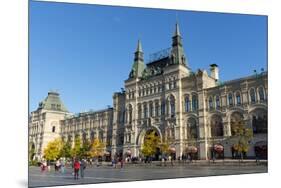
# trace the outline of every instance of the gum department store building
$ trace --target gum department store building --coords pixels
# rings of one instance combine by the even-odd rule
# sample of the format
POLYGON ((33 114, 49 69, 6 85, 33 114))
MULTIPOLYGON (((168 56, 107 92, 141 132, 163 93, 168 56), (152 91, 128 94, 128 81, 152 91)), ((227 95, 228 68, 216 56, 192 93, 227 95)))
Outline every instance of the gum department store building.
POLYGON ((182 38, 177 23, 175 32, 172 38, 172 47, 160 53, 156 53, 150 62, 145 65, 141 43, 138 42, 133 65, 128 78, 125 82, 125 90, 113 94, 113 107, 98 111, 89 111, 74 115, 68 112, 57 92, 49 92, 45 100, 39 103, 39 108, 31 113, 29 123, 29 137, 30 147, 34 147, 35 153, 34 158, 40 159, 43 155, 43 151, 48 142, 58 137, 73 143, 76 135, 83 139, 91 139, 98 138, 103 140, 106 144, 106 151, 112 156, 117 153, 125 155, 140 156, 142 144, 146 134, 154 130, 159 138, 172 141, 169 145, 174 152, 177 158, 185 153, 188 146, 192 145, 198 148, 198 159, 210 159, 210 152, 215 143, 224 146, 224 157, 232 157, 232 146, 236 141, 231 128, 232 122, 243 120, 248 128, 252 128, 254 137, 250 142, 248 157, 255 156, 254 149, 256 145, 267 145, 267 72, 224 82, 219 82, 219 67, 215 64, 210 65, 210 74, 205 70, 198 70, 194 73, 189 66, 182 44, 182 38))

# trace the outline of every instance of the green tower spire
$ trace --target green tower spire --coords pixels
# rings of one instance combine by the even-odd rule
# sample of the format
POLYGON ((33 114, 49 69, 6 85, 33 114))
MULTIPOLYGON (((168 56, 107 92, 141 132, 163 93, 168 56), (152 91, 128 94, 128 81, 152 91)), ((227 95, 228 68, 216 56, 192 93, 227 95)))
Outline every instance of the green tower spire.
POLYGON ((182 38, 181 36, 178 22, 176 22, 176 26, 175 30, 174 35, 172 38, 172 54, 171 52, 172 62, 174 64, 182 64, 186 66, 188 65, 184 52, 183 46, 182 43, 182 38))
POLYGON ((129 77, 132 78, 136 78, 141 77, 143 72, 145 68, 144 60, 143 58, 143 54, 142 45, 140 40, 138 40, 137 47, 137 48, 135 52, 134 63, 131 71, 129 77))

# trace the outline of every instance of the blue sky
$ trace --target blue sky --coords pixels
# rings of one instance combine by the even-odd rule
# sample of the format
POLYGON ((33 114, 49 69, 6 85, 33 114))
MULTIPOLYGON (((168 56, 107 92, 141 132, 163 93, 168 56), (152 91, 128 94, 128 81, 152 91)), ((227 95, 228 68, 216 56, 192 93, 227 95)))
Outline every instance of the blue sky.
POLYGON ((134 53, 138 39, 141 39, 145 58, 147 61, 150 54, 171 46, 176 20, 178 20, 183 40, 184 49, 191 69, 195 71, 199 68, 208 70, 210 64, 215 63, 219 65, 220 71, 220 79, 224 81, 254 74, 253 70, 267 69, 267 16, 261 16, 215 13, 153 9, 118 7, 90 5, 43 2, 30 2, 29 35, 29 83, 30 111, 36 110, 38 103, 44 99, 50 89, 58 90, 64 103, 69 111, 76 113, 91 109, 96 110, 105 108, 112 103, 112 94, 124 86, 124 80, 127 79, 133 63, 134 53))

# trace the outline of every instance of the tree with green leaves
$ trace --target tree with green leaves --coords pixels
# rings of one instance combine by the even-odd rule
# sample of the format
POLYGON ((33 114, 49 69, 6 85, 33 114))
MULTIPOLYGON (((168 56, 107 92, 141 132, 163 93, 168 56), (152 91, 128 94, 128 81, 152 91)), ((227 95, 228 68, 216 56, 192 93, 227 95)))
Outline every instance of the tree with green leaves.
POLYGON ((90 157, 97 158, 103 156, 105 148, 105 143, 102 142, 102 140, 96 139, 94 139, 90 146, 89 155, 90 157))
POLYGON ((90 156, 91 145, 90 141, 86 139, 86 140, 83 141, 82 146, 80 149, 79 156, 82 158, 89 158, 90 156))
POLYGON ((61 157, 70 158, 71 156, 71 144, 68 140, 67 142, 62 142, 62 147, 61 152, 60 156, 61 154, 61 157))
POLYGON ((247 153, 249 149, 249 144, 253 137, 253 131, 245 126, 245 123, 242 119, 241 121, 231 122, 231 124, 232 132, 234 133, 233 136, 236 137, 236 142, 233 147, 235 151, 237 151, 241 156, 242 161, 243 159, 243 153, 247 153))
POLYGON ((29 160, 33 160, 33 158, 35 154, 35 148, 34 143, 30 142, 29 145, 29 160))
POLYGON ((76 135, 78 136, 75 136, 74 143, 74 147, 72 148, 70 154, 71 152, 71 157, 79 157, 81 146, 81 140, 80 136, 76 135))
POLYGON ((58 138, 54 140, 49 142, 47 146, 44 150, 44 158, 47 160, 55 160, 59 158, 60 158, 61 150, 62 146, 62 142, 61 139, 58 138))

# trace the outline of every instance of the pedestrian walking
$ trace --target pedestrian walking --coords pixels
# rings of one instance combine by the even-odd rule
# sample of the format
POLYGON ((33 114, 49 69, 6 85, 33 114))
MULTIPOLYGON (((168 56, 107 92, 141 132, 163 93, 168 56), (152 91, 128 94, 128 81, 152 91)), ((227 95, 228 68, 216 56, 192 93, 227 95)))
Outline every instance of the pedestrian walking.
POLYGON ((124 162, 122 156, 120 160, 121 166, 121 168, 123 168, 124 162))
POLYGON ((59 171, 60 167, 60 165, 61 165, 59 160, 57 160, 55 166, 55 171, 59 171))
POLYGON ((63 159, 62 158, 60 162, 61 166, 60 164, 61 173, 64 174, 65 172, 65 160, 63 159))
POLYGON ((49 172, 51 169, 51 165, 50 167, 51 164, 49 160, 47 162, 47 168, 49 172))
POLYGON ((173 165, 173 160, 171 156, 169 154, 169 162, 170 160, 172 167, 173 165))
POLYGON ((47 164, 45 160, 43 161, 42 161, 40 166, 41 168, 41 172, 45 172, 46 168, 47 168, 47 164))
POLYGON ((83 159, 82 158, 80 165, 80 174, 81 178, 84 178, 84 172, 86 168, 87 165, 85 160, 83 159))
POLYGON ((78 160, 79 159, 76 159, 73 166, 74 168, 74 179, 78 179, 79 176, 80 164, 78 160))
POLYGON ((112 164, 113 168, 116 168, 116 159, 114 157, 112 160, 112 164))

